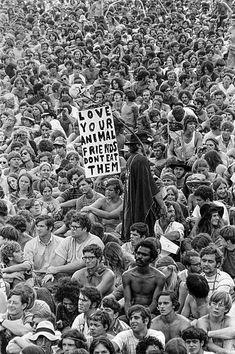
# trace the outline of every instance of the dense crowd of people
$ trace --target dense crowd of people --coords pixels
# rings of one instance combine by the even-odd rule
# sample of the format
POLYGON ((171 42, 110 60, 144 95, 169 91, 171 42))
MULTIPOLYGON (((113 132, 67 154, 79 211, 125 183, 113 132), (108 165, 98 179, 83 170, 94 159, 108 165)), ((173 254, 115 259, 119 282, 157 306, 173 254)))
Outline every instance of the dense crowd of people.
POLYGON ((182 0, 137 0, 133 1, 79 0, 0 0, 0 308, 0 354, 7 354, 177 354, 235 354, 235 283, 235 50, 235 31, 234 2, 229 0, 200 1, 182 0), (82 152, 83 142, 79 122, 79 112, 108 106, 112 109, 121 173, 88 178, 82 152))

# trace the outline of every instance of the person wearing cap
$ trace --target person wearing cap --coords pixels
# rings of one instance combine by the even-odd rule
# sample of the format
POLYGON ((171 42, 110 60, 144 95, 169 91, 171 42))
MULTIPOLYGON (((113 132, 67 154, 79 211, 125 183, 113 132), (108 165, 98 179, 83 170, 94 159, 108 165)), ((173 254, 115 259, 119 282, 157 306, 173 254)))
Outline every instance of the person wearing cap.
POLYGON ((152 320, 151 328, 155 330, 161 330, 165 336, 166 343, 171 339, 179 336, 181 332, 190 326, 190 321, 185 317, 181 315, 176 313, 180 305, 176 295, 173 291, 163 291, 159 294, 157 302, 158 308, 160 312, 160 315, 156 317, 152 320))
POLYGON ((163 199, 163 185, 160 179, 154 180, 151 173, 149 160, 144 155, 146 150, 152 142, 152 137, 143 131, 139 131, 136 135, 132 134, 129 141, 127 142, 131 154, 127 162, 127 170, 126 174, 128 178, 126 182, 126 191, 124 201, 123 226, 122 235, 123 240, 129 240, 130 226, 136 222, 143 222, 148 224, 150 233, 150 236, 154 236, 154 225, 156 218, 154 210, 155 206, 159 207, 158 213, 165 215, 166 213, 166 208, 163 199), (141 204, 141 208, 135 207, 141 204))
POLYGON ((67 152, 66 147, 66 140, 62 136, 58 136, 55 140, 53 144, 56 150, 56 156, 54 158, 54 164, 58 166, 60 166, 62 162, 66 157, 67 152))

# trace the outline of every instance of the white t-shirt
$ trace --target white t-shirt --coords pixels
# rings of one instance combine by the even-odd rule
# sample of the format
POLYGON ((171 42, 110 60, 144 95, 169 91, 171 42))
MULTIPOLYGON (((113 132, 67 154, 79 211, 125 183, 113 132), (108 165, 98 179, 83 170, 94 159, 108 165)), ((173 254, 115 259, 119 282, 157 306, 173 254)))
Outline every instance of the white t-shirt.
MULTIPOLYGON (((138 344, 139 340, 134 335, 132 330, 131 329, 119 333, 113 338, 112 342, 114 342, 119 348, 122 354, 136 354, 136 345, 138 344)), ((155 337, 156 338, 165 346, 165 338, 164 334, 160 331, 155 330, 151 329, 148 329, 146 337, 151 336, 155 337)))

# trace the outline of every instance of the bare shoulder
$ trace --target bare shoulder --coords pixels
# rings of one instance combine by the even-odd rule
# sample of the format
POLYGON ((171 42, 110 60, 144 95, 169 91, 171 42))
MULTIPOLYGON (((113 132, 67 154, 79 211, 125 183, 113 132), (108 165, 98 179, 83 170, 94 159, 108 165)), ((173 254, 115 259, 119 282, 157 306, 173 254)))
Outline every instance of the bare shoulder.
POLYGON ((208 315, 206 315, 204 316, 199 318, 197 321, 196 327, 201 328, 203 328, 204 330, 205 326, 207 328, 209 324, 209 320, 208 315))
POLYGON ((150 271, 154 274, 160 278, 165 279, 165 277, 163 273, 154 267, 152 266, 150 266, 150 271))
POLYGON ((178 314, 177 317, 180 322, 187 325, 188 323, 190 325, 191 324, 190 320, 185 317, 185 316, 178 314))
POLYGON ((135 271, 136 269, 136 267, 132 268, 128 270, 125 271, 122 276, 124 277, 122 278, 127 278, 125 279, 131 278, 131 277, 135 271))

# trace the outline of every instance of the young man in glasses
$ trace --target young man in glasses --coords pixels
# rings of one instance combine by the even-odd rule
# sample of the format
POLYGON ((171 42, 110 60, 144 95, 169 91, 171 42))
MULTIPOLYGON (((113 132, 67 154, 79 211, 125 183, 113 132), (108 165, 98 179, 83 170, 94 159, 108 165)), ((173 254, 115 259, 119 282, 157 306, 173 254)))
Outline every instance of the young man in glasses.
POLYGON ((96 244, 103 249, 104 245, 100 238, 90 233, 91 226, 91 222, 88 216, 79 213, 75 213, 72 218, 70 226, 71 232, 71 236, 61 240, 61 244, 55 249, 54 257, 50 265, 47 270, 47 274, 43 281, 46 282, 53 280, 54 276, 60 273, 65 273, 72 274, 76 271, 85 267, 86 265, 83 259, 83 249, 87 246, 91 244, 96 244))
POLYGON ((79 270, 74 273, 72 279, 77 280, 81 286, 93 286, 97 288, 101 293, 102 297, 106 296, 112 292, 114 287, 115 276, 112 270, 103 265, 102 259, 103 253, 101 247, 95 244, 90 244, 83 249, 83 256, 82 258, 85 263, 85 267, 79 270))

